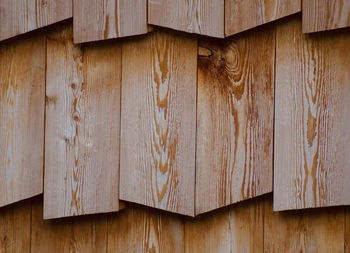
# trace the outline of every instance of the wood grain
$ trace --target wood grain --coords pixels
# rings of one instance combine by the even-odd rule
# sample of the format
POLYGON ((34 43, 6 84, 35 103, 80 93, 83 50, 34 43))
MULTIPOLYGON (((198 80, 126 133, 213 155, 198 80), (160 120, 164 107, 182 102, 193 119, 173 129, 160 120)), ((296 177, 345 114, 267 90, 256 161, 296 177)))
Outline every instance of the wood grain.
POLYGON ((0 208, 0 253, 30 253, 30 246, 31 242, 30 238, 31 230, 31 211, 30 213, 31 205, 31 200, 26 200, 26 201, 9 206, 0 208))
POLYGON ((95 253, 106 252, 107 244, 107 219, 105 216, 99 217, 91 217, 91 216, 62 219, 51 221, 47 221, 43 220, 43 198, 38 198, 33 201, 31 227, 31 252, 49 253, 53 252, 72 253, 95 253))
POLYGON ((321 209, 297 211, 279 212, 273 212, 272 207, 272 198, 265 202, 265 203, 264 242, 264 252, 268 253, 283 252, 313 252, 336 253, 340 253, 344 252, 344 208, 321 209))
POLYGON ((144 37, 131 39, 123 42, 122 109, 121 150, 120 199, 186 215, 194 216, 195 162, 196 99, 197 40, 192 37, 168 32, 157 31, 144 37))
POLYGON ((350 68, 348 62, 350 55, 350 33, 339 31, 332 33, 310 36, 301 34, 301 23, 297 17, 280 24, 277 31, 276 75, 276 101, 275 142, 274 193, 274 210, 296 209, 350 204, 350 188, 349 157, 350 148, 349 143, 350 135, 346 128, 350 123, 349 100, 350 88, 347 84, 350 80, 350 68))
POLYGON ((72 40, 72 26, 62 26, 48 35, 47 52, 46 128, 45 169, 45 185, 44 212, 45 218, 55 218, 67 216, 118 211, 119 166, 120 106, 121 74, 121 44, 117 42, 107 42, 83 47, 75 46, 72 40))
POLYGON ((224 37, 224 0, 179 0, 175 1, 171 0, 150 0, 148 3, 148 22, 151 24, 169 28, 182 31, 215 37, 222 38, 224 37))
POLYGON ((108 248, 107 253, 126 252, 148 252, 171 253, 184 252, 184 224, 181 217, 165 214, 153 209, 132 205, 127 207, 127 208, 116 215, 111 216, 108 220, 108 248))
POLYGON ((93 0, 74 0, 74 42, 78 43, 116 38, 141 34, 147 33, 147 0, 99 0, 101 1, 93 0))
POLYGON ((2 206, 43 193, 43 163, 44 141, 44 118, 45 96, 45 35, 41 34, 37 34, 30 37, 25 36, 20 40, 3 43, 0 48, 0 206, 2 206))
POLYGON ((345 248, 345 253, 349 253, 350 251, 350 208, 348 207, 346 207, 345 210, 345 236, 344 241, 345 239, 345 245, 344 250, 345 248))
POLYGON ((259 30, 247 33, 242 37, 221 41, 204 38, 199 41, 198 76, 197 146, 196 169, 196 215, 221 207, 267 193, 272 192, 273 140, 274 72, 275 28, 272 24, 259 30))
POLYGON ((0 0, 0 7, 1 12, 0 17, 0 40, 4 40, 17 35, 21 34, 55 23, 72 17, 72 0, 0 0))
POLYGON ((303 32, 306 33, 321 31, 336 29, 350 26, 350 1, 346 0, 331 0, 333 1, 325 0, 303 0, 302 12, 303 14, 303 32))
POLYGON ((226 0, 225 11, 225 35, 229 36, 255 27, 287 16, 301 11, 301 0, 226 0))

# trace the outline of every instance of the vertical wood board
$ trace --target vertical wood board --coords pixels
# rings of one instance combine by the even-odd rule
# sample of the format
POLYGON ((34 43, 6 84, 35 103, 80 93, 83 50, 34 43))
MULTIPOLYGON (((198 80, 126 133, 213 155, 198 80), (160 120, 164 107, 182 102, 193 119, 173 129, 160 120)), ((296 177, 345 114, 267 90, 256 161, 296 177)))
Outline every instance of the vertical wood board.
POLYGON ((158 31, 141 38, 128 40, 123 43, 122 110, 121 147, 121 170, 120 179, 121 199, 124 200, 190 216, 194 216, 195 161, 196 100, 197 40, 191 37, 174 33, 158 31))
POLYGON ((81 47, 73 45, 72 30, 71 26, 63 26, 48 35, 47 50, 46 130, 44 214, 45 218, 55 218, 67 216, 117 211, 119 207, 118 193, 119 171, 120 104, 121 76, 121 44, 117 42, 109 42, 81 47))
POLYGON ((197 145, 196 168, 196 214, 202 213, 267 193, 272 191, 273 142, 274 88, 275 26, 269 25, 257 31, 253 31, 245 34, 240 38, 229 39, 224 41, 212 40, 205 38, 201 39, 199 43, 198 76, 197 145))
POLYGON ((350 92, 350 67, 348 63, 350 56, 350 34, 341 31, 311 36, 302 34, 301 23, 298 18, 293 18, 279 25, 277 35, 276 82, 275 154, 274 179, 274 210, 298 209, 316 207, 320 207, 350 204, 350 174, 349 170, 350 158, 349 154, 350 150, 349 142, 350 136, 348 129, 350 122, 349 100, 350 92))
POLYGON ((45 35, 41 34, 37 34, 30 37, 26 36, 19 40, 9 43, 7 42, 1 45, 0 50, 0 206, 2 206, 41 194, 43 190, 43 166, 44 144, 44 119, 45 97, 45 35))
POLYGON ((109 0, 74 0, 74 42, 79 43, 91 41, 110 39, 147 33, 147 0, 117 0, 113 1, 109 0))
POLYGON ((224 37, 224 0, 176 0, 178 1, 170 0, 150 0, 148 3, 148 20, 149 24, 160 26, 182 31, 215 37, 222 38, 224 37))

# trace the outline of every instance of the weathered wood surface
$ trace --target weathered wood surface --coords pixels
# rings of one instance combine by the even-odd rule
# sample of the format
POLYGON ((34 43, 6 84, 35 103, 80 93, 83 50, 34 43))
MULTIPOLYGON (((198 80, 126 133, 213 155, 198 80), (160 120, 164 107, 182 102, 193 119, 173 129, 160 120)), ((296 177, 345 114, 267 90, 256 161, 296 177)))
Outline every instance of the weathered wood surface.
POLYGON ((2 40, 21 34, 46 26, 72 17, 72 0, 0 0, 0 40, 2 40))
POLYGON ((43 203, 42 198, 38 198, 33 201, 31 223, 31 237, 29 236, 31 243, 31 252, 49 253, 53 252, 72 253, 95 253, 106 252, 107 242, 107 217, 103 216, 99 217, 93 217, 89 216, 83 217, 78 217, 66 219, 62 219, 51 221, 47 221, 43 220, 43 203))
POLYGON ((147 0, 117 0, 113 1, 109 0, 74 0, 74 42, 77 43, 123 37, 147 33, 147 0))
POLYGON ((303 14, 303 32, 307 33, 320 31, 329 30, 350 26, 350 0, 303 0, 302 12, 303 14))
POLYGON ((177 30, 216 37, 223 38, 224 36, 224 0, 148 0, 148 20, 149 24, 161 26, 177 30))
POLYGON ((226 0, 225 11, 225 35, 229 36, 255 27, 287 16, 301 11, 301 0, 233 0, 226 0))
POLYGON ((344 213, 344 208, 320 209, 298 211, 278 212, 273 212, 272 204, 272 200, 270 197, 265 203, 264 240, 264 252, 268 253, 283 252, 315 252, 340 253, 344 252, 344 230, 345 226, 344 213))
POLYGON ((150 252, 171 253, 184 252, 184 224, 181 217, 162 213, 158 211, 139 206, 127 206, 127 208, 116 215, 110 216, 108 220, 108 253, 123 252, 150 252))
POLYGON ((0 253, 30 253, 31 237, 31 201, 26 199, 26 201, 9 206, 0 208, 0 253))
POLYGON ((263 248, 264 214, 264 204, 265 198, 246 201, 230 208, 226 208, 201 216, 195 218, 197 219, 187 219, 185 226, 185 252, 188 253, 199 252, 203 253, 218 252, 222 253, 241 252, 262 252, 263 248))
POLYGON ((54 218, 67 216, 118 211, 119 167, 120 110, 121 70, 121 44, 117 42, 106 42, 81 48, 73 44, 71 26, 65 26, 49 34, 47 42, 47 61, 46 118, 45 177, 44 214, 45 218, 54 218))
POLYGON ((121 148, 120 199, 186 215, 194 216, 195 164, 196 96, 197 46, 197 40, 187 35, 159 31, 140 38, 134 38, 123 42, 122 107, 121 148))
POLYGON ((259 30, 247 33, 240 38, 230 39, 224 41, 201 39, 199 43, 198 76, 197 144, 196 169, 196 214, 202 213, 243 200, 258 196, 272 191, 273 141, 274 74, 275 26, 269 25, 259 30))
POLYGON ((41 35, 35 34, 30 37, 26 36, 19 40, 8 43, 2 43, 0 50, 0 206, 2 206, 43 193, 43 163, 44 141, 44 119, 45 97, 45 35, 41 35))
POLYGON ((279 25, 277 35, 276 72, 276 96, 275 141, 274 194, 274 210, 296 209, 350 204, 350 175, 349 171, 350 167, 349 145, 350 137, 348 129, 350 122, 349 100, 350 92, 350 67, 348 63, 350 56, 350 34, 342 31, 311 36, 302 34, 301 27, 301 21, 296 17, 279 25))

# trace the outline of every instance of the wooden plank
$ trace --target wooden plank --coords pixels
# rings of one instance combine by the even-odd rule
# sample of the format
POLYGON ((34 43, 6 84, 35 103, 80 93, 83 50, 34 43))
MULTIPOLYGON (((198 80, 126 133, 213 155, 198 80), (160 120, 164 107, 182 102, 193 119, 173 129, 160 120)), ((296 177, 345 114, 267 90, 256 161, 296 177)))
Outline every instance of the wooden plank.
POLYGON ((350 26, 350 1, 346 0, 331 0, 333 1, 325 0, 303 0, 302 12, 303 14, 303 32, 306 33, 321 31, 336 29, 350 26))
POLYGON ((134 206, 128 206, 127 208, 116 215, 110 216, 108 220, 108 253, 123 252, 164 252, 175 253, 184 251, 184 224, 181 217, 165 214, 158 211, 149 209, 144 207, 134 206))
POLYGON ((179 0, 175 1, 171 0, 150 0, 148 3, 148 20, 149 24, 160 26, 182 31, 211 36, 213 37, 224 38, 224 0, 179 0))
POLYGON ((74 42, 77 43, 123 37, 147 33, 147 0, 118 0, 114 1, 106 0, 99 1, 95 0, 74 0, 74 42))
POLYGON ((122 106, 120 194, 120 199, 169 211, 194 216, 195 157, 196 103, 197 42, 195 38, 168 32, 157 31, 141 38, 134 38, 123 43, 122 106))
POLYGON ((0 48, 0 163, 0 206, 2 206, 41 194, 43 190, 43 163, 44 141, 44 119, 45 97, 45 34, 36 34, 29 37, 25 36, 20 40, 13 41, 10 43, 3 43, 0 48))
POLYGON ((196 214, 207 212, 211 210, 267 193, 272 191, 273 142, 274 90, 275 25, 270 25, 260 29, 247 33, 239 38, 229 39, 224 41, 201 39, 199 43, 198 78, 197 146, 196 171, 196 214))
POLYGON ((226 0, 225 11, 225 35, 228 36, 253 28, 278 19, 297 13, 301 11, 301 0, 246 0, 242 1, 232 0, 226 0))
POLYGON ((72 17, 72 0, 0 0, 0 7, 1 11, 0 18, 0 41, 21 34, 55 23, 72 17))
POLYGON ((345 210, 345 241, 345 253, 350 253, 350 208, 348 207, 346 207, 345 210))
POLYGON ((350 88, 348 84, 350 80, 350 68, 348 62, 350 55, 350 33, 339 31, 333 33, 310 36, 302 34, 300 19, 296 17, 279 25, 277 35, 276 84, 275 156, 274 179, 274 210, 296 209, 350 204, 350 188, 349 157, 350 148, 349 144, 350 136, 346 126, 350 125, 350 111, 346 109, 349 105, 350 88))
POLYGON ((31 247, 27 247, 33 252, 47 253, 54 252, 80 252, 89 253, 106 252, 107 244, 107 217, 103 216, 99 217, 93 217, 89 216, 85 217, 79 217, 49 221, 43 220, 43 199, 38 197, 33 203, 32 209, 31 238, 31 247))
POLYGON ((119 209, 118 191, 119 173, 120 104, 121 76, 121 44, 117 42, 106 42, 83 47, 75 46, 72 41, 72 26, 62 26, 48 35, 47 48, 47 74, 46 133, 45 164, 45 185, 44 212, 45 218, 54 218, 68 216, 116 211, 119 209))
POLYGON ((1 208, 0 211, 0 253, 31 253, 30 248, 31 220, 31 200, 26 201, 9 206, 1 208))
POLYGON ((264 234, 264 252, 268 253, 281 252, 331 252, 340 253, 344 252, 344 208, 322 209, 307 210, 299 211, 277 212, 273 212, 272 196, 266 203, 265 211, 264 234))

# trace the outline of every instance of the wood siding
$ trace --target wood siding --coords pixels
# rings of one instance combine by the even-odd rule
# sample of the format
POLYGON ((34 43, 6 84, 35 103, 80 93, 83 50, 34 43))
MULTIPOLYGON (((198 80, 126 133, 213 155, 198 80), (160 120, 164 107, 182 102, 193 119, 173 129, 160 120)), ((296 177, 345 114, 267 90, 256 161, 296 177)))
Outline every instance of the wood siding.
POLYGON ((72 17, 72 0, 0 0, 0 40, 3 40, 40 28, 72 17))
POLYGON ((198 78, 197 146, 196 179, 196 213, 199 214, 243 200, 258 196, 272 191, 273 147, 274 87, 275 33, 275 25, 269 25, 258 31, 249 32, 240 38, 228 39, 224 41, 211 40, 204 38, 199 41, 198 78))
POLYGON ((314 32, 336 29, 350 26, 350 1, 346 0, 331 0, 333 1, 325 0, 303 0, 303 32, 307 33, 314 32))
POLYGON ((45 53, 46 43, 44 34, 37 34, 30 37, 26 36, 21 39, 11 43, 2 43, 0 47, 0 207, 14 202, 35 196, 42 193, 43 189, 43 165, 44 143, 44 118, 45 96, 45 53))
POLYGON ((107 0, 74 0, 74 42, 77 43, 123 37, 147 33, 147 0, 117 0, 113 1, 107 0))
POLYGON ((196 97, 197 40, 193 37, 185 36, 168 32, 158 31, 141 38, 127 40, 123 43, 122 108, 121 147, 121 170, 120 179, 121 199, 169 211, 194 216, 195 164, 196 97))
POLYGON ((92 46, 79 47, 73 44, 72 26, 62 26, 56 31, 48 34, 47 51, 46 127, 45 160, 45 195, 44 214, 46 218, 56 218, 66 216, 118 211, 119 167, 120 105, 121 75, 121 45, 118 41, 113 43, 107 42, 92 46))
POLYGON ((222 38, 224 37, 224 0, 148 0, 148 20, 149 24, 160 26, 182 31, 222 38))
POLYGON ((294 14, 301 11, 301 0, 233 0, 226 0, 225 11, 225 35, 228 36, 253 28, 278 19, 294 14))
POLYGON ((323 34, 311 36, 302 34, 300 19, 293 19, 279 25, 277 34, 276 71, 276 97, 275 144, 274 193, 274 209, 279 210, 329 206, 350 204, 350 183, 350 175, 349 171, 350 157, 349 135, 347 129, 350 124, 350 112, 344 108, 349 108, 350 84, 349 60, 350 56, 350 34, 339 31, 331 34, 323 34))

